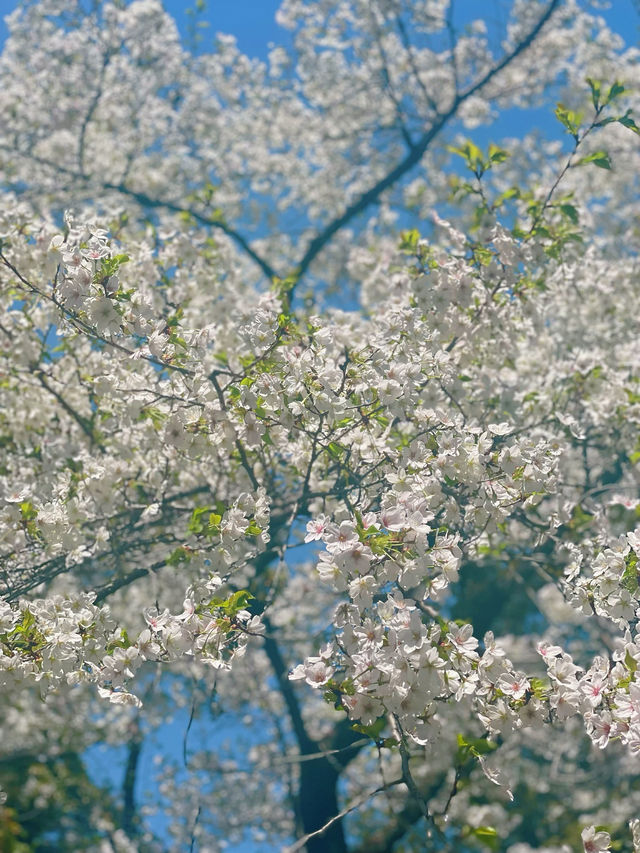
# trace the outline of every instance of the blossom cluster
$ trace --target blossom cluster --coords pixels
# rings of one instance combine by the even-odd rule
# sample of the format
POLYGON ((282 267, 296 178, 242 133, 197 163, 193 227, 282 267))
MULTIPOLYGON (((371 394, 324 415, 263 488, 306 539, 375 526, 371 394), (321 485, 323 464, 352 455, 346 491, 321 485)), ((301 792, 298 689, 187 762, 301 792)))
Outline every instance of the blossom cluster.
MULTIPOLYGON (((426 822, 452 844, 487 838, 494 823, 507 838, 517 819, 497 801, 482 805, 486 781, 541 802, 550 795, 529 754, 543 756, 557 785, 584 772, 579 733, 586 728, 599 767, 628 787, 621 795, 574 805, 585 851, 606 850, 640 806, 631 783, 640 746, 640 614, 638 500, 640 361, 636 339, 640 241, 628 222, 637 206, 631 174, 638 173, 638 56, 578 1, 514 3, 502 39, 490 39, 484 19, 458 30, 445 0, 284 0, 278 16, 295 49, 272 48, 266 61, 251 60, 230 37, 217 36, 215 50, 188 52, 159 0, 85 3, 37 0, 8 16, 10 35, 0 63, 0 182, 0 594, 0 677, 8 727, 35 690, 47 700, 21 720, 39 750, 70 727, 61 701, 72 691, 95 738, 130 743, 133 714, 161 726, 162 708, 230 708, 270 731, 263 744, 249 738, 247 763, 198 750, 186 785, 177 771, 162 781, 174 813, 177 845, 203 840, 207 810, 243 843, 247 791, 263 825, 281 842, 300 829, 283 792, 310 784, 304 760, 327 761, 325 777, 367 802, 361 780, 378 773, 387 798, 378 811, 426 822), (495 109, 535 107, 547 90, 556 92, 562 142, 525 137, 482 149, 448 130, 487 123, 495 109), (546 742, 561 725, 567 742, 546 742), (227 786, 227 771, 244 780, 227 786)), ((337 811, 304 832, 338 831, 337 811)), ((337 802, 335 786, 314 799, 337 802)))

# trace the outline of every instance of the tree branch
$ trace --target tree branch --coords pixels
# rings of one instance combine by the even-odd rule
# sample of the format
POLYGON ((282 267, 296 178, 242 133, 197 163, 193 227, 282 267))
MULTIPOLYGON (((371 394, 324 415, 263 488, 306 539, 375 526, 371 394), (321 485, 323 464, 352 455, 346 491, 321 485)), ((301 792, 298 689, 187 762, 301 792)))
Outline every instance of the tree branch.
POLYGON ((424 812, 411 796, 400 812, 395 816, 395 820, 390 826, 386 826, 366 837, 361 846, 354 851, 354 853, 386 853, 393 849, 393 845, 405 836, 408 830, 424 817, 424 812))
POLYGON ((135 798, 135 788, 138 764, 142 745, 142 740, 137 720, 133 726, 133 730, 128 750, 127 760, 123 782, 123 795, 122 828, 129 837, 137 835, 137 820, 135 798))
POLYGON ((292 726, 301 755, 307 755, 317 752, 317 744, 311 739, 306 730, 297 698, 292 684, 288 677, 288 670, 277 643, 273 637, 273 630, 268 616, 263 616, 262 620, 265 626, 264 648, 278 682, 278 686, 288 711, 292 726))
MULTIPOLYGON (((58 392, 48 384, 45 378, 46 374, 40 369, 36 369, 34 373, 43 388, 56 399, 65 412, 77 423, 88 438, 91 445, 94 445, 96 439, 91 420, 82 415, 72 408, 58 392)), ((104 452, 104 448, 99 445, 101 451, 104 452)))
POLYGON ((306 845, 308 841, 323 835, 332 826, 365 803, 370 799, 378 794, 383 792, 394 785, 403 784, 404 780, 400 779, 381 786, 357 798, 347 807, 335 815, 319 829, 307 834, 285 849, 284 853, 296 853, 306 845))
POLYGON ((236 230, 219 218, 207 216, 194 210, 173 202, 154 199, 141 192, 134 191, 123 184, 104 183, 104 188, 116 191, 132 198, 144 207, 151 208, 162 208, 177 213, 186 213, 193 217, 198 223, 220 230, 232 239, 253 262, 260 268, 267 278, 271 280, 279 276, 270 264, 255 251, 244 237, 236 230))
MULTIPOLYGON (((403 160, 331 222, 312 240, 295 271, 296 283, 301 279, 317 256, 324 248, 334 235, 359 214, 378 201, 383 192, 392 186, 416 165, 418 164, 434 139, 447 124, 457 113, 461 105, 478 92, 498 74, 507 67, 530 46, 562 0, 552 0, 545 12, 527 36, 508 54, 473 85, 463 93, 457 94, 447 112, 439 115, 434 123, 410 150, 403 160)), ((296 288, 293 284, 290 293, 296 288)))
POLYGON ((108 66, 114 54, 113 50, 107 50, 104 56, 100 71, 97 88, 90 103, 81 126, 78 147, 78 166, 80 173, 84 174, 85 162, 85 154, 86 132, 98 106, 100 100, 102 96, 105 77, 108 66))

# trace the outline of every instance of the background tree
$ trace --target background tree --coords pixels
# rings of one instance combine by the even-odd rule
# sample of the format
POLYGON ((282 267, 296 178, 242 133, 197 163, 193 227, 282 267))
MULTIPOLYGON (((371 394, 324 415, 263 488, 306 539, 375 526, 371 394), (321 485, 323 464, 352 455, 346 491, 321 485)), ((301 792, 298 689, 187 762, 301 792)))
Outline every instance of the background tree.
POLYGON ((2 841, 11 850, 218 850, 226 846, 317 851, 576 849, 630 849, 640 724, 636 669, 638 437, 637 274, 637 54, 584 2, 496 3, 505 23, 470 18, 464 5, 433 0, 284 0, 278 21, 291 32, 291 49, 273 48, 266 64, 243 56, 229 37, 218 36, 213 52, 186 49, 160 3, 37 1, 17 8, 0 62, 1 292, 0 358, 2 467, 0 676, 3 681, 2 841), (548 142, 534 134, 481 146, 465 136, 501 111, 557 103, 558 134, 548 142), (161 784, 152 804, 164 820, 152 822, 142 805, 149 772, 142 762, 160 738, 161 784), (99 743, 119 755, 120 789, 91 771, 99 743))

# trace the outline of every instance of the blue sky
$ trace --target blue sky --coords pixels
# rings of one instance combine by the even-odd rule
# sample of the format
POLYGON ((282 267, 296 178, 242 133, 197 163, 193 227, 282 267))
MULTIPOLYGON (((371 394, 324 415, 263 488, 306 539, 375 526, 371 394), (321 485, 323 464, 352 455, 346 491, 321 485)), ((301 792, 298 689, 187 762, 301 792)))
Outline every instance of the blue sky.
MULTIPOLYGON (((205 32, 205 41, 216 32, 232 33, 237 37, 239 46, 247 54, 259 57, 266 56, 269 42, 277 43, 287 39, 287 34, 277 26, 274 19, 281 0, 207 0, 205 10, 198 17, 210 23, 209 32, 205 32)), ((623 35, 628 42, 638 41, 640 18, 632 0, 611 0, 611 8, 601 12, 611 28, 623 35)), ((188 17, 187 9, 194 6, 196 2, 182 2, 178 0, 165 0, 165 8, 175 17, 182 32, 186 33, 188 17)), ((482 4, 475 0, 457 0, 460 15, 465 18, 482 16, 482 7, 493 10, 500 5, 487 0, 482 4)), ((12 8, 16 5, 15 0, 8 0, 7 4, 12 8)))
MULTIPOLYGON (((206 0, 205 10, 197 16, 210 24, 204 32, 204 44, 210 43, 215 32, 233 33, 237 38, 239 46, 248 55, 265 58, 270 42, 278 43, 287 40, 287 34, 275 24, 275 14, 281 0, 206 0)), ((640 18, 632 0, 611 0, 611 9, 601 11, 611 28, 622 34, 629 43, 638 41, 640 18)), ((186 35, 189 17, 187 10, 195 6, 195 0, 165 0, 165 9, 176 18, 182 34, 186 35)), ((461 15, 465 17, 478 16, 482 6, 477 0, 457 0, 461 15)), ((0 0, 0 10, 3 16, 18 7, 18 0, 0 0)), ((4 20, 0 20, 0 44, 5 40, 7 32, 4 20)), ((497 5, 489 0, 485 0, 486 9, 495 9, 497 5)))
MULTIPOLYGON (((275 23, 275 15, 281 0, 207 0, 205 9, 197 18, 206 21, 211 25, 204 31, 204 45, 210 42, 216 32, 230 33, 237 37, 239 48, 248 55, 263 58, 267 55, 269 42, 279 43, 287 34, 275 23)), ((165 0, 165 8, 177 21, 182 33, 186 33, 189 16, 186 10, 195 6, 195 0, 184 2, 180 0, 165 0)))
MULTIPOLYGON (((201 29, 201 49, 208 50, 218 32, 234 34, 241 50, 252 57, 266 58, 270 44, 290 44, 290 34, 275 23, 275 14, 282 0, 204 0, 201 11, 194 15, 197 0, 164 0, 164 6, 175 19, 184 38, 188 38, 189 24, 196 20, 206 23, 201 29)), ((493 137, 518 136, 523 123, 539 126, 542 131, 558 130, 551 108, 533 111, 525 117, 517 110, 501 115, 498 121, 488 128, 479 128, 474 134, 474 139, 483 146, 493 137)), ((610 8, 599 11, 612 29, 623 36, 627 44, 638 44, 640 39, 640 7, 631 0, 610 0, 610 8)), ((457 0, 456 9, 461 23, 484 15, 488 21, 504 18, 505 0, 457 0)), ((20 0, 0 0, 0 11, 3 16, 16 8, 20 0)), ((0 20, 0 46, 5 41, 7 30, 2 16, 0 20)))
MULTIPOLYGON (((269 42, 279 43, 287 40, 287 35, 275 22, 275 15, 281 0, 207 0, 205 10, 198 17, 211 25, 205 33, 204 44, 216 32, 232 33, 237 37, 239 46, 246 54, 265 58, 269 42)), ((623 35, 628 42, 637 42, 640 31, 640 17, 632 0, 611 0, 610 8, 601 11, 610 27, 623 35)), ((488 0, 482 4, 475 0, 456 0, 461 18, 482 17, 482 7, 493 12, 502 5, 488 0)), ((186 34, 188 17, 187 10, 195 5, 195 1, 165 0, 165 8, 175 17, 182 32, 186 34)), ((8 0, 8 5, 15 6, 15 0, 8 0)))
MULTIPOLYGON (((207 0, 204 11, 197 16, 211 25, 204 32, 204 45, 217 32, 233 33, 237 38, 239 47, 247 54, 262 58, 266 56, 270 42, 279 43, 287 40, 287 33, 275 24, 275 14, 281 0, 207 0)), ((637 42, 640 31, 640 17, 632 0, 611 0, 611 8, 601 11, 611 28, 624 36, 628 43, 637 42)), ((482 7, 494 13, 502 4, 486 0, 482 4, 475 0, 456 0, 461 18, 482 17, 482 7)), ((178 0, 165 0, 165 8, 175 17, 182 32, 186 34, 189 17, 186 10, 193 7, 196 2, 182 2, 178 0)), ((8 0, 8 6, 15 7, 15 0, 8 0)))

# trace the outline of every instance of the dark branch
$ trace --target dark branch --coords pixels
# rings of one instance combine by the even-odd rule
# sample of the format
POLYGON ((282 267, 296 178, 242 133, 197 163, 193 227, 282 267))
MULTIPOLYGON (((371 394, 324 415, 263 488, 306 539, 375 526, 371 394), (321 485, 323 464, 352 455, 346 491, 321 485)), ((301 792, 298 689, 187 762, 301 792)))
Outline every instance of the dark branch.
POLYGON ((318 747, 308 734, 302 716, 299 704, 292 684, 288 677, 288 669, 281 654, 279 646, 273 638, 273 629, 268 617, 263 615, 262 620, 265 626, 266 632, 264 643, 264 648, 278 682, 278 687, 285 703, 300 752, 303 756, 317 752, 318 747))
POLYGON ((495 66, 491 69, 478 81, 463 93, 457 94, 447 112, 439 115, 434 123, 409 151, 406 157, 372 187, 355 201, 338 217, 331 222, 311 241, 296 270, 296 282, 301 279, 317 256, 324 248, 334 235, 349 223, 354 218, 376 202, 385 191, 391 187, 416 165, 418 164, 434 139, 456 114, 463 103, 478 92, 520 55, 530 46, 562 0, 551 0, 550 4, 535 26, 523 40, 495 66))
POLYGON ((353 853, 387 853, 393 849, 394 844, 403 838, 409 829, 417 823, 424 815, 423 811, 413 798, 409 798, 401 811, 397 813, 393 822, 368 836, 360 847, 356 849, 353 853))
POLYGON ((90 123, 95 113, 103 93, 103 87, 107 69, 111 60, 114 55, 114 51, 108 50, 105 54, 101 67, 96 91, 89 105, 88 109, 81 126, 78 147, 78 166, 81 173, 84 173, 85 161, 86 134, 90 123))
POLYGON ((104 183, 104 188, 116 191, 132 198, 144 207, 151 208, 162 208, 177 213, 186 213, 199 223, 222 231, 234 241, 242 250, 262 271, 271 280, 279 276, 266 260, 258 254, 241 234, 218 217, 212 217, 173 202, 153 199, 144 193, 135 191, 122 184, 104 183))
POLYGON ((123 784, 123 796, 122 829, 130 838, 137 833, 137 820, 135 798, 135 788, 138 764, 142 745, 142 739, 136 722, 129 746, 123 784))
POLYGON ((54 397, 69 416, 77 423, 88 438, 93 446, 96 437, 90 420, 73 409, 61 395, 52 387, 47 382, 45 378, 46 374, 41 370, 34 371, 34 372, 43 388, 54 397))

